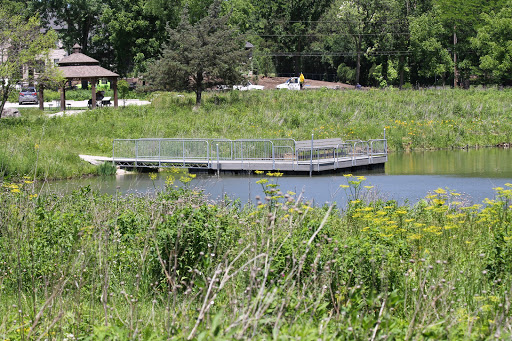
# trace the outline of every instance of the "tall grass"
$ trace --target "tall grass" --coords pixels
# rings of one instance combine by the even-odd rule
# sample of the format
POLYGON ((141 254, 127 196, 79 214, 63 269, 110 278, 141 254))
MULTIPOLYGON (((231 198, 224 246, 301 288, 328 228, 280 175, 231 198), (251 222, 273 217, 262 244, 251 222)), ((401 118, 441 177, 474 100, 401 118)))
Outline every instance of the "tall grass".
POLYGON ((496 188, 496 200, 488 200, 480 206, 465 207, 457 201, 459 194, 439 188, 414 207, 399 206, 394 202, 366 201, 372 190, 364 187, 364 177, 349 177, 341 190, 348 190, 351 199, 346 207, 311 207, 297 194, 280 189, 273 173, 259 181, 267 195, 254 207, 239 208, 228 202, 210 202, 196 189, 175 189, 173 176, 169 177, 166 190, 154 197, 101 196, 84 187, 69 195, 35 194, 30 179, 21 184, 4 183, 0 190, 0 338, 12 340, 29 339, 130 339, 154 340, 217 339, 351 339, 508 339, 512 336, 510 306, 511 289, 512 239, 510 206, 512 195, 510 188, 496 188))
POLYGON ((94 169, 78 159, 77 154, 112 155, 112 139, 153 137, 158 138, 185 137, 218 138, 279 138, 309 139, 313 133, 316 139, 340 137, 344 139, 362 139, 381 138, 385 128, 390 150, 428 149, 491 146, 512 142, 512 98, 510 91, 486 90, 449 90, 401 91, 383 90, 361 91, 323 90, 295 92, 285 91, 206 93, 201 108, 195 108, 192 94, 161 93, 155 95, 151 107, 101 108, 73 116, 50 118, 36 110, 22 110, 23 118, 0 120, 0 174, 20 177, 31 172, 35 156, 34 147, 38 143, 40 158, 38 174, 54 178, 71 177, 94 173, 94 169))

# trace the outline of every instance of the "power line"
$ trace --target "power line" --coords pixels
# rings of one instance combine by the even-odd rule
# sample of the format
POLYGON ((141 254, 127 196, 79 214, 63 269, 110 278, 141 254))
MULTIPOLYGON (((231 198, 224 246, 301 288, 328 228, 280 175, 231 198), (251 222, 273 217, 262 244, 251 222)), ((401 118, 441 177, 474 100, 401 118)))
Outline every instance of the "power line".
POLYGON ((263 37, 305 37, 328 36, 380 36, 388 34, 397 35, 410 35, 410 32, 384 32, 380 33, 352 33, 354 34, 348 33, 321 33, 299 34, 258 34, 258 36, 263 37))
POLYGON ((347 19, 327 20, 289 20, 280 19, 273 21, 276 23, 344 23, 342 22, 349 23, 355 22, 362 23, 395 23, 393 22, 400 23, 407 23, 409 19, 403 19, 381 20, 351 20, 347 19))
MULTIPOLYGON (((314 51, 292 52, 284 52, 256 53, 253 55, 258 56, 284 57, 312 57, 335 56, 357 56, 357 51, 329 51, 325 52, 321 51, 314 51)), ((375 56, 392 55, 397 56, 406 55, 410 55, 413 53, 409 51, 373 51, 369 52, 361 52, 361 54, 375 56)))

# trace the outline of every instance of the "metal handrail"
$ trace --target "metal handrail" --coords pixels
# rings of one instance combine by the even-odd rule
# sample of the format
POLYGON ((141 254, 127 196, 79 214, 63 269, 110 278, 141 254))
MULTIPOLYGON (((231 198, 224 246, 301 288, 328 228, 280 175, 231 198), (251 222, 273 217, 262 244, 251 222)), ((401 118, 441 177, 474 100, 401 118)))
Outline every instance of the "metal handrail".
POLYGON ((180 163, 179 167, 202 164, 211 169, 214 162, 225 161, 239 161, 243 164, 252 160, 272 161, 272 169, 276 168, 276 161, 290 161, 294 168, 300 166, 299 161, 308 161, 333 160, 337 169, 341 160, 351 160, 353 166, 357 165, 358 157, 365 156, 371 160, 373 156, 387 155, 387 139, 371 139, 367 141, 357 140, 348 140, 333 146, 305 147, 297 148, 295 139, 240 139, 236 140, 224 139, 178 138, 142 138, 140 139, 114 139, 113 144, 113 163, 122 162, 126 159, 132 159, 135 166, 147 167, 153 165, 161 167, 166 164, 173 164, 180 163))

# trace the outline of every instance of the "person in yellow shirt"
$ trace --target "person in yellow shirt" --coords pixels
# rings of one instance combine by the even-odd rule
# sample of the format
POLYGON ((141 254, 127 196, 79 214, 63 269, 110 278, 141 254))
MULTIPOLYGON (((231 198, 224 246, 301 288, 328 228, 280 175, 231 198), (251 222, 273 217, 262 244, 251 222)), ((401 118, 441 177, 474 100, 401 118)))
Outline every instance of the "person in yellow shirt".
POLYGON ((300 89, 302 90, 304 86, 304 76, 301 72, 299 79, 300 83, 300 89))

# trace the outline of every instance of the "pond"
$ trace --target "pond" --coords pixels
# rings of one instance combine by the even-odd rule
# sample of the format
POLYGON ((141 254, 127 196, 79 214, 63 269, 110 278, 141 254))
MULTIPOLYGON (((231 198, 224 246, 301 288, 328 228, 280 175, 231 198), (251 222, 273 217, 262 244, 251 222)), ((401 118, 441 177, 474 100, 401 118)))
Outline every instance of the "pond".
MULTIPOLYGON (((384 170, 368 172, 360 172, 353 174, 366 177, 362 185, 374 187, 367 191, 371 197, 387 200, 396 200, 400 203, 415 203, 438 188, 447 188, 461 194, 459 201, 469 204, 480 203, 486 198, 494 198, 494 187, 504 187, 506 183, 512 183, 512 149, 483 148, 479 149, 431 151, 390 154, 384 170)), ((154 181, 145 173, 52 182, 45 184, 45 188, 57 192, 70 191, 81 186, 88 186, 103 193, 115 194, 117 192, 124 194, 150 194, 165 187, 165 180, 169 173, 161 172, 154 181)), ((303 197, 319 205, 330 202, 346 203, 348 192, 339 186, 347 183, 347 179, 340 173, 333 175, 312 176, 288 176, 268 179, 277 183, 283 192, 291 191, 297 193, 303 193, 303 197)), ((239 175, 222 174, 218 177, 199 173, 189 186, 202 188, 213 200, 227 196, 231 199, 239 199, 243 202, 255 201, 255 197, 263 194, 261 185, 255 183, 263 177, 255 174, 239 175)))

